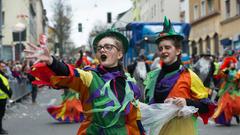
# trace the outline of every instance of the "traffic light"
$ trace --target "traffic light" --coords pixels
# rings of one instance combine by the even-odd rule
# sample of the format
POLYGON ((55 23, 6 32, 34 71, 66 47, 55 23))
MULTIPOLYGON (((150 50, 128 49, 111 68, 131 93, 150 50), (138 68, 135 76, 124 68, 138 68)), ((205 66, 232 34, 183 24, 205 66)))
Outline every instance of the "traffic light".
POLYGON ((78 32, 82 32, 82 23, 79 23, 78 26, 78 32))
POLYGON ((111 12, 108 12, 107 15, 107 23, 111 23, 112 21, 112 19, 111 12))

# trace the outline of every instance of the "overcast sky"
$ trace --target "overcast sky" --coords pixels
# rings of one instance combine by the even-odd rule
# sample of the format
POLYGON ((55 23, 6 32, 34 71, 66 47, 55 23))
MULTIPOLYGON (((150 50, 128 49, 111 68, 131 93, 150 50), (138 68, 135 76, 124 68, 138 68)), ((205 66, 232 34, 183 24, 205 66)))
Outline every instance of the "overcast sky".
MULTIPOLYGON (((132 4, 131 0, 66 0, 72 7, 73 18, 72 23, 72 29, 73 29, 71 37, 76 46, 80 46, 87 43, 87 41, 88 35, 95 23, 106 23, 107 19, 107 12, 112 12, 112 17, 113 21, 115 20, 118 14, 123 12, 131 8, 132 4), (78 32, 78 23, 82 23, 83 27, 83 32, 81 33, 78 32)), ((44 7, 47 11, 47 15, 50 22, 52 20, 51 17, 53 15, 52 11, 52 7, 54 0, 43 0, 44 7)))

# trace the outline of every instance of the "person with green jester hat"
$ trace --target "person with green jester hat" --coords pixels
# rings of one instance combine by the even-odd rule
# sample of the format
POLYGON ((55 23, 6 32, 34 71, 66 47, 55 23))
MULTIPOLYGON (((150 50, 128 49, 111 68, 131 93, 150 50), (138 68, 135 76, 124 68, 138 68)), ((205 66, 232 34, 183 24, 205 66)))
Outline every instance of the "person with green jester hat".
POLYGON ((80 99, 82 104, 85 117, 78 131, 77 135, 143 135, 144 131, 140 119, 140 113, 137 100, 139 96, 139 89, 132 78, 124 72, 121 61, 128 48, 128 42, 127 38, 116 30, 111 29, 103 32, 96 36, 93 42, 93 47, 100 64, 95 68, 76 69, 64 63, 57 61, 54 57, 50 55, 49 50, 45 47, 37 47, 30 43, 25 51, 27 59, 36 58, 41 62, 36 64, 32 67, 31 74, 35 75, 41 82, 57 88, 68 88, 72 89, 80 94, 80 99))
POLYGON ((179 107, 189 106, 193 106, 198 109, 198 112, 188 117, 180 117, 176 116, 164 125, 161 129, 159 135, 197 135, 197 126, 196 128, 197 120, 197 116, 200 116, 203 120, 205 124, 208 122, 208 118, 213 114, 215 106, 208 98, 208 92, 199 78, 194 72, 183 65, 180 58, 181 56, 181 48, 184 37, 180 34, 176 32, 171 24, 170 20, 165 17, 164 18, 163 30, 157 35, 156 42, 162 63, 162 68, 154 70, 148 73, 146 80, 144 81, 145 87, 145 95, 146 103, 150 104, 161 103, 170 103, 174 104, 179 107))

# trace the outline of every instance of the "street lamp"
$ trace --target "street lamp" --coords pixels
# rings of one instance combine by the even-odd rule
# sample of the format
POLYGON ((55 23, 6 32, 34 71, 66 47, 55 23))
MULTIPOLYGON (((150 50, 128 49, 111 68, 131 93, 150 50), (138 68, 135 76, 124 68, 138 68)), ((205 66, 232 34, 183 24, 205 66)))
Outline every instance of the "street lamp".
POLYGON ((20 22, 18 22, 13 28, 13 33, 18 33, 19 38, 18 42, 19 40, 19 47, 20 61, 22 57, 21 50, 22 52, 22 35, 23 37, 22 32, 26 29, 26 25, 20 22))

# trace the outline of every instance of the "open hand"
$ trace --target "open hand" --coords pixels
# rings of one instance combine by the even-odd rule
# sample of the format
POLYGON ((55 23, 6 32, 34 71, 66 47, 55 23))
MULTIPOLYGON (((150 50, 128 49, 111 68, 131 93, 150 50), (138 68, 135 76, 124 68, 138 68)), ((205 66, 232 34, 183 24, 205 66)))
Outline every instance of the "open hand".
POLYGON ((43 46, 39 47, 33 44, 29 43, 26 45, 26 49, 24 50, 25 54, 25 58, 28 59, 36 59, 35 63, 39 62, 43 62, 49 65, 51 65, 53 60, 51 56, 47 47, 45 46, 43 46))
POLYGON ((179 97, 175 97, 171 98, 167 98, 164 102, 167 103, 171 103, 176 105, 180 107, 186 106, 186 99, 179 97))

